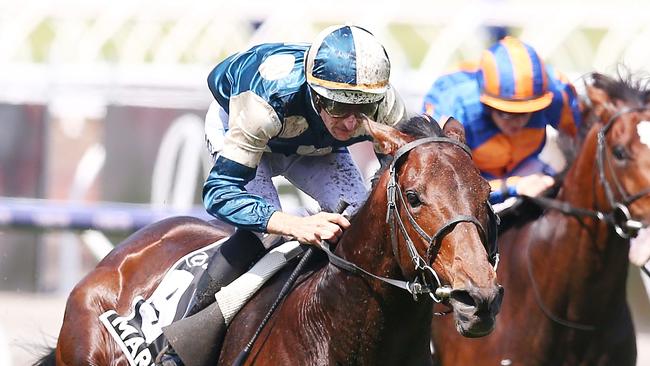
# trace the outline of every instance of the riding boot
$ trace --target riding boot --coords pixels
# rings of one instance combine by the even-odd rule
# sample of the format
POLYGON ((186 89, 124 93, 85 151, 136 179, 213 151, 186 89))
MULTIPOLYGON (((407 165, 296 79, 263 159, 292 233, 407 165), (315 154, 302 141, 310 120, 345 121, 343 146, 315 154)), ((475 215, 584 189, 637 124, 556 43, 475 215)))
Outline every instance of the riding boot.
POLYGON ((155 366, 185 366, 184 364, 173 348, 169 344, 163 348, 158 355, 155 360, 155 366))
POLYGON ((225 322, 215 298, 215 294, 223 287, 227 285, 247 271, 267 251, 258 236, 251 232, 243 230, 237 230, 233 235, 219 246, 211 259, 206 270, 198 281, 196 291, 188 312, 183 319, 177 321, 162 329, 168 342, 168 346, 163 349, 157 359, 162 366, 199 365, 209 363, 218 356, 220 347, 214 347, 222 342, 225 332, 225 322), (190 354, 192 360, 181 363, 181 359, 187 359, 190 354))

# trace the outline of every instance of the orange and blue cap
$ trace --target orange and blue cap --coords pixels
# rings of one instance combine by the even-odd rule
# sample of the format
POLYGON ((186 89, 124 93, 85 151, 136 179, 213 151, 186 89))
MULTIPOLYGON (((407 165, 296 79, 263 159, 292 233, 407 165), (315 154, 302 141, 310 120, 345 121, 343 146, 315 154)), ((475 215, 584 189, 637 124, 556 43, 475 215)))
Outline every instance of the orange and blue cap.
POLYGON ((548 90, 549 81, 543 62, 537 53, 532 47, 513 37, 507 36, 490 48, 484 51, 481 58, 478 78, 481 91, 480 101, 495 109, 512 113, 523 113, 534 112, 545 108, 550 105, 554 94, 548 90))

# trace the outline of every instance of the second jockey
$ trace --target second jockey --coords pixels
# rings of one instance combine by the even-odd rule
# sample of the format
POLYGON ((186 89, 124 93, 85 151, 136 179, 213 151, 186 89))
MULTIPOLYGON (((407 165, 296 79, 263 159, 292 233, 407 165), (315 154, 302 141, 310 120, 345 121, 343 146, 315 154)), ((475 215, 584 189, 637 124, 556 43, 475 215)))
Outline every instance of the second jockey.
POLYGON ((532 47, 515 38, 508 36, 483 52, 479 66, 460 70, 443 76, 436 80, 424 99, 423 111, 441 122, 451 115, 464 125, 468 145, 472 148, 473 159, 483 175, 489 180, 492 187, 490 202, 498 204, 510 196, 521 195, 536 196, 554 183, 552 176, 556 173, 549 165, 540 160, 538 156, 545 144, 547 124, 572 136, 575 135, 581 117, 575 89, 565 76, 544 63, 532 47))

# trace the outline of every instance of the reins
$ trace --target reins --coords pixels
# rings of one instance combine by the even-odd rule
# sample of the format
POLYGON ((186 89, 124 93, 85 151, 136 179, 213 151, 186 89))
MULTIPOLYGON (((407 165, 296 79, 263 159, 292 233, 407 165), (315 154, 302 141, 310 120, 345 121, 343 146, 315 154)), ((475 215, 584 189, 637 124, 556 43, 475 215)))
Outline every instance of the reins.
MULTIPOLYGON (((244 364, 250 353, 255 342, 279 305, 283 302, 286 297, 293 287, 297 279, 306 265, 309 261, 315 250, 314 246, 309 246, 281 289, 276 299, 272 304, 253 335, 244 348, 233 362, 233 366, 240 366, 244 364)), ((349 205, 348 202, 341 200, 338 205, 335 211, 337 213, 342 214, 349 205)), ((325 243, 323 240, 321 243, 325 243)))
POLYGON ((585 331, 594 331, 597 329, 596 325, 581 323, 562 318, 556 315, 546 306, 542 300, 540 291, 534 277, 530 255, 530 241, 527 241, 525 249, 526 265, 527 271, 535 299, 542 312, 550 319, 554 322, 568 328, 585 331))

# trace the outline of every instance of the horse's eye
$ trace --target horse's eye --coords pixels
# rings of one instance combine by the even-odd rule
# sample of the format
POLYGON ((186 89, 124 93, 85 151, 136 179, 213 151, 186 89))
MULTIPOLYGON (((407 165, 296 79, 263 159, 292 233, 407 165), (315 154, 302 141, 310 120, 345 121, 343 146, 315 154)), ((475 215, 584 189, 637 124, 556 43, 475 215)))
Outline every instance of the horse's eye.
POLYGON ((413 191, 407 191, 406 194, 407 199, 410 205, 414 208, 420 206, 422 203, 417 193, 413 191))
POLYGON ((628 160, 629 156, 624 146, 620 145, 613 146, 612 153, 614 157, 614 158, 620 161, 628 160))

